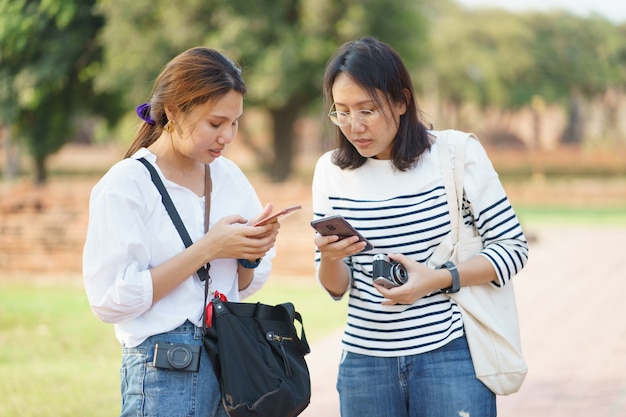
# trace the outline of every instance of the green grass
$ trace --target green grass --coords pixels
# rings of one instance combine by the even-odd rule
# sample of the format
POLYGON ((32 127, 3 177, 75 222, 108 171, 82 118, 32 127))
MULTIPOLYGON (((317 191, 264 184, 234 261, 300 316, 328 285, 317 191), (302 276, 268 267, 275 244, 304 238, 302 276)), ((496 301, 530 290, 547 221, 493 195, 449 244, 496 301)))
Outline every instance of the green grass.
POLYGON ((119 414, 119 390, 118 373, 120 352, 111 327, 100 322, 91 313, 83 290, 75 285, 65 284, 40 285, 23 283, 0 283, 0 398, 0 416, 100 416, 110 416, 119 414))
MULTIPOLYGON (((109 417, 119 414, 119 379, 120 347, 114 335, 113 326, 100 322, 91 312, 83 289, 79 285, 68 283, 51 283, 3 282, 0 278, 0 399, 0 417, 28 416, 33 417, 109 417)), ((302 315, 307 338, 311 343, 341 326, 345 317, 345 302, 335 302, 324 293, 315 281, 284 283, 271 281, 250 300, 273 304, 291 300, 302 315)))
POLYGON ((619 206, 592 207, 548 207, 526 206, 515 206, 515 210, 519 218, 523 225, 567 224, 571 225, 592 226, 626 226, 626 205, 619 206))

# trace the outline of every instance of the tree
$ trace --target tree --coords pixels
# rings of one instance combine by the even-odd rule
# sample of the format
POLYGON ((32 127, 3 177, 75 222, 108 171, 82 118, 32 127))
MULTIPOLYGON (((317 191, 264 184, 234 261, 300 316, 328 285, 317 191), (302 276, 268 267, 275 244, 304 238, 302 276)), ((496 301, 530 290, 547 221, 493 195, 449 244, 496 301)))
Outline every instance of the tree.
POLYGON ((238 50, 241 61, 250 67, 251 99, 268 110, 274 127, 273 156, 265 155, 271 177, 280 182, 291 173, 295 140, 293 128, 296 121, 311 105, 319 100, 325 64, 340 43, 366 35, 372 35, 393 45, 412 67, 417 65, 418 59, 424 56, 424 46, 428 28, 427 21, 422 12, 425 2, 410 2, 394 0, 374 0, 359 2, 346 0, 321 2, 317 0, 302 1, 294 0, 263 0, 252 3, 246 0, 227 1, 232 10, 231 15, 242 16, 251 24, 245 25, 226 19, 221 19, 222 29, 213 35, 213 41, 218 42, 226 48, 238 50), (242 48, 238 46, 251 41, 250 47, 242 48), (223 33, 232 34, 227 37, 223 33))
POLYGON ((420 11, 430 0, 411 2, 396 0, 370 0, 359 2, 351 0, 188 0, 182 8, 170 1, 160 0, 99 0, 100 9, 107 17, 109 23, 102 36, 107 52, 107 67, 99 81, 102 88, 114 88, 121 83, 128 85, 128 106, 136 105, 164 63, 177 53, 187 48, 201 44, 221 49, 232 55, 242 64, 249 89, 248 102, 267 111, 272 122, 274 134, 271 151, 263 148, 256 151, 273 180, 282 181, 291 173, 295 142, 294 127, 296 120, 310 109, 320 98, 323 71, 326 62, 337 47, 344 41, 368 34, 393 44, 410 64, 422 56, 427 30, 427 21, 420 11))
POLYGON ((95 41, 95 35, 104 24, 103 18, 92 11, 95 0, 0 0, 0 91, 0 123, 12 126, 13 137, 25 142, 35 165, 35 181, 42 184, 47 180, 46 158, 61 148, 70 138, 72 131, 72 122, 79 113, 96 107, 100 115, 109 115, 112 121, 117 113, 116 100, 109 94, 96 94, 92 87, 93 78, 99 67, 102 52, 95 41))
POLYGON ((518 14, 498 9, 464 10, 453 4, 433 21, 432 45, 435 68, 433 77, 443 101, 451 104, 452 114, 457 115, 462 105, 476 103, 483 108, 489 107, 501 110, 514 110, 538 101, 560 104, 568 109, 568 125, 561 140, 578 144, 582 139, 584 120, 582 106, 584 100, 603 95, 611 89, 621 91, 626 83, 624 75, 624 37, 612 23, 598 16, 582 17, 562 12, 518 14))
POLYGON ((623 87, 626 83, 624 79, 624 62, 622 54, 624 49, 624 41, 616 26, 606 19, 596 16, 585 18, 565 13, 531 14, 527 17, 528 25, 535 35, 530 51, 533 55, 536 65, 519 80, 549 101, 567 102, 569 115, 567 128, 562 137, 562 142, 579 143, 583 141, 583 131, 582 103, 585 98, 590 98, 604 93, 612 87, 623 87))
MULTIPOLYGON (((522 19, 516 14, 501 9, 481 9, 473 11, 466 11, 453 5, 434 20, 431 40, 434 64, 432 69, 440 95, 452 108, 452 118, 458 117, 461 107, 468 103, 476 103, 482 108, 491 107, 514 109, 528 103, 524 91, 519 91, 517 80, 534 65, 533 57, 526 53, 533 39, 532 33, 522 19)), ((463 124, 461 120, 455 123, 463 124)))

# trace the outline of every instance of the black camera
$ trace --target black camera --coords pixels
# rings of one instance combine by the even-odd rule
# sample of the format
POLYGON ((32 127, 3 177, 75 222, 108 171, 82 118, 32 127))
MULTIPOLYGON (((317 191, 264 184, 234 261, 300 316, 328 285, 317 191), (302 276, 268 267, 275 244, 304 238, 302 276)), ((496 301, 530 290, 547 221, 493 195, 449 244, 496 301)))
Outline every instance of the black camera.
POLYGON ((155 344, 154 359, 154 366, 158 368, 183 371, 196 372, 198 371, 201 346, 197 345, 179 344, 167 342, 158 342, 155 344))
POLYGON ((376 254, 373 258, 373 268, 372 270, 374 283, 380 284, 386 288, 391 288, 399 286, 407 282, 408 278, 408 273, 406 269, 402 264, 392 260, 386 254, 376 254))

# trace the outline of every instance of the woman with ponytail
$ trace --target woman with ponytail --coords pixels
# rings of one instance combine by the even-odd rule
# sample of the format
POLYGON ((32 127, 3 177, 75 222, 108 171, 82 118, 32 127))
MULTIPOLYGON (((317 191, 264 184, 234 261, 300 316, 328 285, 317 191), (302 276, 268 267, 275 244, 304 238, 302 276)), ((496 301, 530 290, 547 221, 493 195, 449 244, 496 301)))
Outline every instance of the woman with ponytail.
POLYGON ((124 159, 114 165, 93 188, 90 200, 90 215, 83 259, 83 272, 86 291, 92 310, 102 321, 114 324, 116 336, 122 346, 121 382, 122 404, 121 416, 225 416, 218 383, 208 355, 202 348, 202 337, 205 285, 225 295, 229 301, 237 301, 257 291, 268 280, 279 223, 252 226, 272 211, 272 204, 262 206, 251 184, 236 164, 222 156, 225 147, 235 139, 243 109, 243 98, 246 91, 240 68, 221 52, 198 46, 184 52, 167 64, 156 81, 149 101, 137 107, 137 113, 143 122, 124 159), (140 159, 148 162, 157 172, 173 202, 193 243, 189 248, 185 246, 161 200, 161 195, 151 180, 150 172, 140 159), (179 364, 174 354, 178 348, 192 353, 191 362, 179 364), (202 280, 195 272, 210 263, 210 279, 202 280), (207 232, 205 224, 206 199, 210 199, 210 213, 207 232))

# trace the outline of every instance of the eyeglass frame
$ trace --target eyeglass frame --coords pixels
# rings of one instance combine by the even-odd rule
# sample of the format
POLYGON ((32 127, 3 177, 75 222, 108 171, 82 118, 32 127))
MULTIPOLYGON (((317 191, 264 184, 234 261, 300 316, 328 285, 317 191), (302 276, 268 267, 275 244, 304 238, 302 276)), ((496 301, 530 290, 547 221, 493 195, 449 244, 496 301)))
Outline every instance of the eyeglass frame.
MULTIPOLYGON (((327 115, 333 124, 339 127, 344 127, 350 125, 353 121, 353 112, 345 112, 337 111, 334 102, 327 115), (349 122, 343 124, 339 124, 337 116, 340 114, 344 115, 349 122), (333 108, 336 111, 332 111, 333 108)), ((372 110, 358 110, 356 120, 360 123, 367 126, 374 124, 377 118, 370 122, 365 122, 363 119, 369 115, 372 116, 376 115, 380 117, 380 113, 378 109, 372 110)))

